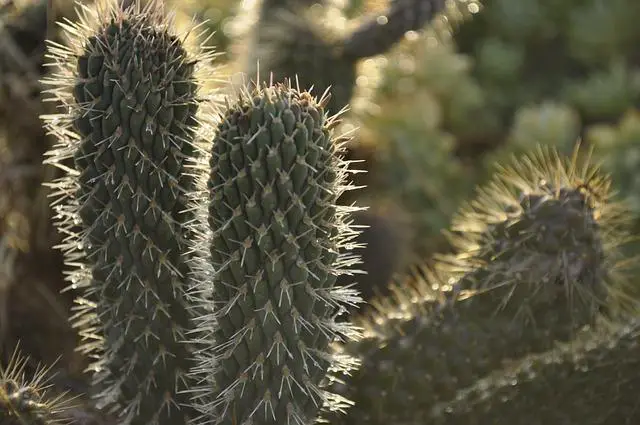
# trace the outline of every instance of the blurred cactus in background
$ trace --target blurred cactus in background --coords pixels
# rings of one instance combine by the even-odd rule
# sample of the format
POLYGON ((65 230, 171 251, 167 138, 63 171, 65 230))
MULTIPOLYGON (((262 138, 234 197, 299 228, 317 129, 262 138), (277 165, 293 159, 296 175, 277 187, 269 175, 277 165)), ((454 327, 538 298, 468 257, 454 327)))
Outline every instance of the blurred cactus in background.
POLYGON ((455 31, 454 40, 461 52, 472 57, 475 64, 472 74, 483 89, 488 106, 499 120, 501 127, 479 137, 463 137, 458 141, 462 148, 475 142, 490 146, 501 140, 507 135, 516 111, 521 105, 534 104, 547 100, 562 102, 579 113, 582 126, 613 120, 640 100, 638 55, 635 47, 640 40, 640 30, 634 23, 640 15, 640 4, 632 0, 614 0, 605 4, 599 0, 569 0, 550 2, 527 0, 517 3, 506 0, 484 0, 482 9, 471 19, 466 21, 455 31))
POLYGON ((360 145, 369 145, 374 152, 374 157, 369 165, 373 175, 367 179, 367 192, 382 195, 402 205, 411 216, 411 226, 414 230, 412 237, 412 248, 420 259, 445 247, 440 231, 448 227, 451 215, 457 210, 459 203, 470 195, 475 185, 474 170, 462 162, 455 154, 455 138, 445 129, 452 110, 461 107, 460 102, 472 98, 477 89, 465 74, 468 64, 453 52, 450 45, 436 43, 431 33, 405 43, 388 54, 380 70, 379 82, 365 105, 357 116, 361 129, 358 135, 360 145))
POLYGON ((617 183, 617 189, 628 204, 634 216, 637 225, 640 218, 640 175, 637 179, 634 174, 640 165, 640 111, 633 108, 624 114, 616 124, 603 124, 591 127, 585 137, 586 141, 594 146, 603 163, 603 167, 609 172, 617 183))

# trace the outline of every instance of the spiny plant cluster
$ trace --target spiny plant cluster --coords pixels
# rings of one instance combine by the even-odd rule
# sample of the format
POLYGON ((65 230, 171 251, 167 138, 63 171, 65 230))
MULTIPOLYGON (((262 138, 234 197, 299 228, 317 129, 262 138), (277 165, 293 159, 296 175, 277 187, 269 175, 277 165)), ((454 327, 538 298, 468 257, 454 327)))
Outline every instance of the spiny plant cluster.
POLYGON ((11 425, 65 425, 70 422, 66 419, 64 413, 74 407, 73 399, 62 393, 56 394, 50 382, 51 376, 51 367, 46 368, 40 367, 36 370, 35 374, 29 377, 26 370, 27 358, 16 348, 12 354, 6 366, 0 368, 0 420, 2 424, 11 425))
POLYGON ((344 303, 359 301, 354 291, 334 286, 338 275, 348 271, 354 261, 345 250, 354 234, 344 219, 350 209, 336 206, 336 198, 347 188, 347 164, 339 156, 344 140, 333 135, 334 120, 323 111, 329 97, 317 100, 308 93, 283 84, 242 92, 216 115, 205 112, 216 103, 203 87, 213 52, 192 50, 186 40, 173 34, 161 2, 153 1, 124 8, 111 0, 86 9, 81 22, 66 24, 73 43, 67 46, 52 44, 51 52, 58 70, 47 82, 53 98, 67 108, 63 114, 44 116, 48 129, 59 138, 47 161, 65 170, 65 176, 52 184, 57 224, 66 237, 62 247, 71 268, 72 288, 83 290, 74 322, 85 342, 80 349, 95 357, 91 393, 97 404, 126 424, 226 423, 311 423, 324 405, 332 405, 332 396, 325 391, 327 371, 349 368, 348 359, 330 354, 327 347, 339 337, 350 339, 354 333, 349 324, 334 319, 345 311, 344 303), (202 175, 211 176, 198 190, 196 184, 202 175))
MULTIPOLYGON (((345 385, 337 385, 338 391, 356 402, 347 417, 335 419, 337 423, 457 423, 458 414, 467 418, 478 413, 461 398, 480 392, 510 376, 514 368, 524 368, 533 355, 541 359, 554 357, 559 345, 571 348, 578 343, 593 344, 604 339, 617 340, 610 327, 623 326, 635 316, 636 302, 630 300, 624 257, 620 250, 625 241, 624 209, 610 198, 610 181, 587 160, 579 162, 578 157, 564 158, 552 150, 542 148, 536 153, 516 160, 487 186, 479 190, 476 198, 455 217, 451 229, 457 252, 439 257, 435 265, 393 289, 396 295, 377 300, 373 311, 359 322, 366 332, 363 340, 342 346, 345 353, 358 353, 363 365, 345 385)), ((568 422, 557 419, 548 423, 571 423, 583 413, 556 404, 556 418, 569 418, 568 422)), ((613 388, 608 400, 619 409, 631 408, 616 393, 613 388)), ((497 400, 496 405, 479 403, 477 408, 498 409, 492 419, 508 420, 511 416, 501 417, 497 400)), ((523 417, 535 414, 522 403, 518 412, 523 417)), ((512 379, 513 392, 526 391, 529 387, 518 390, 518 380, 512 379)), ((611 423, 593 417, 588 423, 611 423)), ((538 397, 535 393, 525 393, 521 397, 538 397)), ((584 385, 589 386, 590 375, 586 374, 584 385)))
MULTIPOLYGON (((250 87, 232 88, 222 103, 209 84, 217 75, 214 50, 194 44, 189 34, 179 35, 161 0, 102 0, 79 8, 79 20, 60 23, 67 35, 65 43, 49 42, 51 72, 42 82, 59 113, 41 115, 46 129, 56 140, 45 161, 60 170, 61 177, 47 183, 68 272, 69 290, 79 294, 72 322, 81 339, 79 351, 91 358, 90 404, 122 425, 312 424, 320 420, 335 424, 443 424, 521 422, 598 425, 638 422, 635 397, 638 347, 637 303, 625 256, 627 211, 612 195, 610 179, 578 148, 570 158, 547 146, 512 160, 454 216, 449 229, 451 250, 391 287, 391 296, 379 296, 363 307, 357 290, 359 233, 351 218, 363 208, 339 202, 344 193, 355 188, 346 149, 350 138, 340 132, 342 114, 331 115, 349 102, 356 60, 388 50, 407 30, 417 30, 446 6, 443 1, 395 0, 382 18, 367 21, 313 58, 331 58, 319 66, 307 57, 298 62, 320 34, 280 33, 278 40, 300 42, 302 46, 279 46, 277 60, 259 66, 272 75, 268 85, 260 73, 250 87), (332 98, 326 81, 303 71, 325 67, 340 71, 334 76, 349 91, 332 98), (317 98, 308 91, 315 82, 323 94, 317 98)), ((44 372, 26 380, 23 361, 13 357, 0 379, 0 419, 11 425, 73 423, 72 410, 64 397, 51 396, 45 391, 44 372)), ((264 1, 249 55, 257 70, 265 35, 292 28, 310 31, 304 20, 291 13, 309 5, 264 1), (285 17, 294 27, 272 23, 285 17)))

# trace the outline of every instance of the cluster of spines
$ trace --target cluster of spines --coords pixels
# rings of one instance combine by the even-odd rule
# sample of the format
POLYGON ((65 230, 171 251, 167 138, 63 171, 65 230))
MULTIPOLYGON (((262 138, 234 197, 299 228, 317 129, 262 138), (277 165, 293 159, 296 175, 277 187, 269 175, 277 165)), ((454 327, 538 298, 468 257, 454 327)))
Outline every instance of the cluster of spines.
POLYGON ((334 285, 338 275, 351 272, 358 259, 350 251, 357 232, 348 225, 348 214, 360 208, 335 205, 335 201, 342 192, 354 188, 348 182, 348 162, 340 157, 346 138, 332 134, 338 118, 325 113, 326 95, 318 100, 287 83, 241 90, 229 103, 214 134, 211 156, 198 165, 201 191, 194 193, 194 207, 199 213, 193 227, 195 234, 193 247, 196 276, 192 292, 194 304, 203 311, 196 330, 199 362, 193 370, 194 379, 200 383, 195 390, 196 407, 202 412, 204 420, 227 424, 274 423, 309 425, 325 409, 342 410, 348 401, 328 392, 326 386, 332 372, 350 370, 356 363, 353 358, 330 353, 329 346, 333 341, 357 338, 358 330, 339 318, 347 305, 359 302, 356 290, 334 285))
POLYGON ((185 334, 192 326, 185 296, 189 270, 185 253, 187 231, 184 226, 190 215, 186 208, 186 195, 193 185, 193 178, 187 172, 185 162, 199 154, 196 133, 208 103, 202 87, 212 75, 210 63, 214 53, 208 48, 201 49, 184 36, 174 34, 172 20, 160 0, 136 1, 125 7, 117 0, 99 0, 93 6, 80 5, 78 22, 60 23, 67 35, 67 46, 50 42, 49 55, 54 71, 43 83, 49 86, 50 100, 61 103, 64 113, 42 116, 48 129, 58 140, 45 161, 62 169, 65 176, 51 184, 55 219, 64 239, 61 248, 70 267, 70 288, 83 290, 73 320, 83 340, 81 350, 97 359, 91 367, 98 406, 116 410, 122 423, 156 424, 169 419, 174 424, 185 423, 192 414, 185 388, 192 355, 185 334))
MULTIPOLYGON (((609 310, 625 310, 633 307, 627 298, 626 259, 622 247, 631 241, 627 206, 617 201, 611 186, 611 180, 592 159, 592 151, 583 152, 578 144, 569 158, 559 153, 555 147, 541 146, 521 159, 514 158, 511 165, 498 167, 497 178, 479 190, 474 201, 464 206, 452 221, 450 236, 459 256, 440 258, 453 273, 466 273, 470 270, 485 269, 489 272, 479 275, 471 289, 498 292, 495 288, 506 285, 511 288, 504 293, 506 300, 516 308, 528 308, 527 300, 535 294, 542 300, 541 290, 548 290, 558 295, 566 291, 567 308, 572 311, 583 308, 599 310, 598 306, 607 305, 609 310), (556 282, 559 286, 554 289, 550 282, 556 282)), ((544 294, 555 298, 551 293, 544 294)))
POLYGON ((38 367, 29 379, 26 370, 28 361, 16 347, 6 366, 0 369, 0 422, 4 425, 65 425, 69 423, 65 413, 73 407, 73 400, 64 393, 53 396, 49 382, 51 367, 47 368, 38 367))
POLYGON ((344 349, 361 357, 362 367, 340 392, 355 401, 347 423, 387 423, 391 421, 428 421, 431 407, 454 398, 457 391, 511 362, 533 353, 544 353, 558 343, 568 342, 603 318, 612 319, 614 314, 632 311, 620 258, 617 245, 625 242, 620 205, 610 198, 609 183, 588 160, 579 166, 578 153, 566 161, 550 149, 540 149, 539 154, 524 157, 480 193, 479 198, 457 217, 453 228, 461 234, 456 255, 440 257, 435 271, 413 280, 414 288, 403 285, 397 286, 397 297, 377 301, 379 310, 363 321, 365 339, 344 349), (513 254, 520 250, 527 254, 527 259, 513 254), (573 240, 573 230, 584 235, 573 240), (417 393, 422 403, 416 404, 417 393), (559 224, 545 220, 560 220, 559 224))

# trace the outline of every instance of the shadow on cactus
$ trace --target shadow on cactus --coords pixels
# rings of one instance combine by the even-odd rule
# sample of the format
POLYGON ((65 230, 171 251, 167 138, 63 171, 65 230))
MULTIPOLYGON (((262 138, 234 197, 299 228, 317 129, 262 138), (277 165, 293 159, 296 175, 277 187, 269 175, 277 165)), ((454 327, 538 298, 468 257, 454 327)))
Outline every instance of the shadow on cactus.
POLYGON ((64 414, 74 406, 74 401, 64 393, 54 394, 52 387, 49 383, 51 367, 47 368, 38 368, 30 379, 26 375, 27 358, 16 348, 11 356, 6 367, 0 367, 0 422, 4 425, 66 425, 72 423, 64 414))
POLYGON ((362 366, 346 386, 338 385, 336 390, 356 403, 344 422, 337 418, 335 422, 351 424, 430 423, 432 407, 455 398, 457 392, 496 370, 527 355, 546 352, 557 343, 567 342, 598 324, 601 319, 607 321, 623 312, 635 311, 635 305, 628 296, 623 259, 617 248, 626 241, 622 207, 609 197, 609 180, 587 161, 580 163, 577 152, 569 159, 561 157, 553 150, 541 148, 537 153, 517 160, 490 184, 479 190, 477 198, 459 213, 452 226, 457 254, 439 257, 434 270, 409 279, 409 283, 398 286, 395 298, 381 299, 374 303, 378 311, 362 318, 366 338, 338 349, 361 357, 362 366))
POLYGON ((135 2, 123 11, 117 0, 101 0, 94 7, 82 6, 79 23, 62 23, 67 32, 69 48, 51 42, 49 52, 56 70, 44 83, 50 86, 51 100, 62 103, 63 113, 43 117, 48 130, 59 139, 46 161, 64 170, 66 176, 52 184, 57 225, 65 238, 62 247, 68 265, 73 269, 69 275, 70 289, 83 291, 73 321, 83 339, 81 350, 93 356, 94 390, 98 406, 116 413, 123 424, 185 424, 192 415, 188 396, 179 392, 186 384, 186 373, 190 367, 191 349, 184 341, 186 332, 192 327, 185 294, 189 269, 185 256, 186 239, 190 237, 184 225, 192 217, 186 210, 186 193, 192 190, 194 181, 185 168, 187 159, 198 155, 195 134, 205 98, 200 84, 212 75, 208 65, 213 53, 187 43, 186 38, 175 34, 161 1, 135 2))
POLYGON ((200 347, 198 364, 192 374, 200 384, 194 389, 197 408, 203 413, 202 423, 243 424, 291 424, 306 425, 313 422, 323 407, 330 410, 341 409, 347 401, 327 391, 328 372, 348 370, 356 360, 330 353, 329 344, 337 340, 347 341, 358 336, 357 330, 338 316, 360 301, 356 290, 335 285, 338 276, 351 273, 359 258, 350 253, 357 231, 349 226, 349 213, 361 208, 336 205, 336 201, 343 191, 353 189, 347 180, 350 170, 342 155, 346 138, 333 134, 338 117, 325 114, 328 97, 315 98, 288 85, 277 84, 269 87, 258 86, 251 91, 242 89, 228 104, 214 133, 210 158, 196 166, 202 178, 200 193, 195 193, 193 205, 200 215, 193 227, 196 276, 192 290, 195 305, 205 313, 199 317, 195 337, 200 347))

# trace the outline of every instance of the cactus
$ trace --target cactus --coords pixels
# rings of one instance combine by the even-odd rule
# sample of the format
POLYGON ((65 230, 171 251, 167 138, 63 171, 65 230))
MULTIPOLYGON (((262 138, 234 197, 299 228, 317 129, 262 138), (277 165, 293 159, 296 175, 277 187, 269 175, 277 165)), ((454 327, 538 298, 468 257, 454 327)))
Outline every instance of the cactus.
POLYGON ((51 86, 52 99, 61 102, 66 110, 60 114, 43 116, 49 131, 59 138, 47 161, 66 171, 65 176, 53 184, 57 225, 66 237, 63 246, 67 262, 73 269, 70 275, 71 288, 84 290, 74 321, 85 341, 81 349, 98 358, 91 368, 94 373, 94 394, 99 406, 118 413, 121 424, 185 424, 192 414, 187 393, 182 393, 191 361, 191 348, 183 342, 191 324, 185 293, 189 268, 185 257, 185 241, 189 236, 183 225, 191 216, 186 211, 186 194, 195 184, 185 168, 187 159, 197 156, 198 150, 194 140, 203 98, 199 85, 211 71, 208 65, 212 52, 188 45, 183 38, 174 34, 161 2, 151 0, 143 7, 138 0, 123 11, 116 0, 100 1, 95 8, 84 7, 82 18, 77 24, 66 24, 70 47, 51 44, 50 53, 59 70, 43 82, 51 86))
MULTIPOLYGON (((625 310, 631 307, 624 298, 627 289, 623 272, 620 261, 624 259, 623 249, 630 240, 627 206, 616 201, 611 190, 611 180, 592 159, 591 153, 581 159, 579 144, 569 159, 558 153, 558 149, 540 145, 535 154, 525 156, 508 167, 502 167, 502 174, 478 193, 474 201, 462 209, 452 222, 453 243, 460 254, 456 258, 443 260, 452 266, 448 270, 465 273, 470 267, 484 270, 477 276, 471 289, 500 294, 496 287, 503 283, 517 282, 506 289, 504 307, 526 314, 534 313, 535 307, 530 301, 543 307, 548 301, 548 307, 560 302, 553 310, 559 313, 569 312, 572 320, 584 314, 581 321, 589 320, 605 299, 608 307, 625 310), (550 281, 561 285, 546 285, 550 281)), ((568 321, 559 316, 555 319, 559 326, 568 321)))
POLYGON ((4 425, 62 425, 68 423, 64 413, 73 407, 73 400, 64 393, 53 396, 49 382, 51 368, 38 367, 31 379, 27 378, 26 368, 28 359, 16 348, 10 358, 6 367, 0 367, 0 422, 4 425))
MULTIPOLYGON (((253 40, 254 45, 245 58, 248 75, 256 75, 259 66, 258 81, 273 73, 274 81, 281 81, 286 78, 297 78, 301 87, 306 90, 313 86, 314 90, 321 93, 331 87, 333 96, 327 107, 328 112, 337 113, 348 104, 352 96, 356 79, 356 67, 359 60, 384 53, 393 45, 400 41, 406 32, 420 29, 444 9, 443 0, 395 0, 382 17, 377 14, 350 33, 345 33, 346 24, 339 28, 317 23, 323 20, 320 15, 324 12, 328 13, 334 10, 328 7, 318 13, 314 8, 309 9, 290 7, 273 10, 267 15, 263 12, 258 21, 253 40)), ((324 21, 338 21, 338 17, 332 16, 324 21)))
POLYGON ((281 82, 288 78, 297 78, 298 84, 305 89, 313 88, 314 92, 322 93, 330 87, 332 96, 327 105, 327 110, 336 113, 347 105, 352 96, 356 79, 356 62, 344 60, 340 54, 340 33, 328 25, 321 25, 322 19, 313 10, 305 11, 294 11, 286 9, 281 9, 272 12, 269 20, 258 24, 253 56, 248 56, 245 68, 247 74, 263 80, 273 78, 273 81, 281 82))
POLYGON ((620 424, 635 425, 640 419, 636 389, 640 385, 638 371, 640 364, 640 324, 637 320, 617 326, 615 330, 593 334, 583 340, 564 345, 544 353, 522 359, 515 367, 499 371, 459 392, 454 401, 433 408, 433 417, 428 423, 436 425, 469 425, 499 423, 538 425, 580 424, 587 425, 620 424))
POLYGON ((530 354, 545 352, 557 342, 568 342, 601 317, 612 317, 630 306, 624 303, 624 286, 615 284, 623 277, 616 246, 622 239, 617 204, 608 200, 608 183, 589 162, 579 167, 577 155, 564 163, 553 151, 540 150, 538 154, 516 161, 504 176, 498 176, 454 221, 452 229, 461 233, 456 256, 441 257, 435 270, 424 279, 416 278, 412 289, 406 283, 397 289, 397 299, 378 300, 378 312, 364 318, 365 339, 341 349, 362 359, 362 367, 345 386, 338 386, 337 391, 356 402, 345 422, 350 424, 429 423, 430 408, 455 398, 456 393, 509 362, 530 354), (585 181, 589 181, 591 190, 584 191, 585 181))
MULTIPOLYGON (((346 307, 359 301, 356 290, 335 286, 337 276, 347 272, 357 258, 350 254, 350 240, 358 234, 345 221, 352 208, 337 206, 335 202, 341 192, 351 188, 345 179, 349 170, 340 155, 345 139, 332 135, 336 120, 325 113, 326 98, 315 99, 308 93, 279 84, 271 87, 258 86, 251 92, 244 90, 228 107, 214 137, 206 189, 210 196, 197 229, 205 229, 208 215, 209 231, 201 231, 193 251, 203 254, 196 258, 202 272, 193 290, 195 299, 206 309, 216 305, 211 316, 205 316, 198 322, 203 344, 194 374, 206 383, 198 391, 198 406, 206 418, 222 424, 312 424, 321 407, 340 408, 340 399, 326 392, 326 373, 332 369, 348 367, 348 360, 329 354, 328 345, 335 340, 355 337, 358 333, 347 323, 334 320, 346 307)), ((204 205, 196 194, 196 205, 204 205)))

